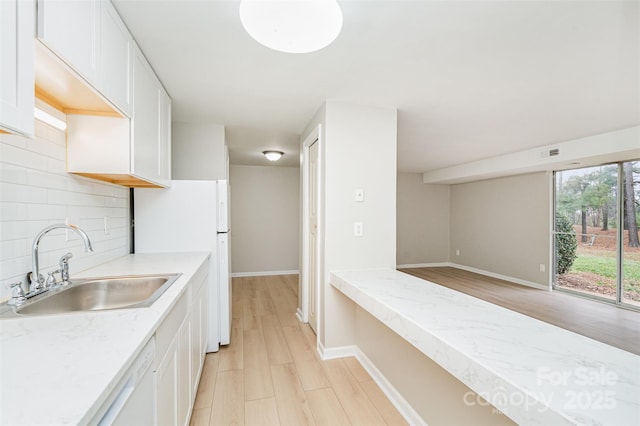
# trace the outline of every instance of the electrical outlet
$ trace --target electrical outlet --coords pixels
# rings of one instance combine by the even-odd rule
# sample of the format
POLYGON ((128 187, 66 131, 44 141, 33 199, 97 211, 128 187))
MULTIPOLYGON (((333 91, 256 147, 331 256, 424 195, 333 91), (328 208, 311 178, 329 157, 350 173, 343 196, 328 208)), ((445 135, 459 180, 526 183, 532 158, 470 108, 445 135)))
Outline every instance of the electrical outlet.
POLYGON ((110 221, 108 216, 104 216, 104 233, 105 235, 109 235, 110 233, 110 221))
POLYGON ((361 222, 354 222, 354 227, 353 232, 354 236, 360 237, 363 236, 363 223, 361 222))
POLYGON ((354 192, 354 198, 355 202, 364 202, 364 190, 361 188, 357 188, 354 192))
POLYGON ((546 265, 544 264, 540 264, 539 267, 539 271, 541 272, 545 272, 546 270, 546 265))
POLYGON ((459 256, 460 254, 460 250, 457 249, 455 252, 456 256, 459 256))

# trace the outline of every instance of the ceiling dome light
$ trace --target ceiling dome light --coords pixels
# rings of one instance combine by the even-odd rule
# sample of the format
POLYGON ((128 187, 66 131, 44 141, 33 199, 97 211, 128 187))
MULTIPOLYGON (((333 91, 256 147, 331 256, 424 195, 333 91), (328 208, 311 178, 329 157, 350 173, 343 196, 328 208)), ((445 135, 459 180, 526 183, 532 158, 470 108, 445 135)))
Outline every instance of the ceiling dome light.
POLYGON ((252 38, 261 44, 275 50, 287 53, 305 53, 317 51, 327 46, 336 39, 341 30, 343 21, 342 12, 336 0, 242 0, 239 9, 242 25, 252 38))
POLYGON ((278 161, 284 154, 283 152, 279 151, 270 150, 268 151, 263 151, 263 153, 268 160, 271 161, 278 161))

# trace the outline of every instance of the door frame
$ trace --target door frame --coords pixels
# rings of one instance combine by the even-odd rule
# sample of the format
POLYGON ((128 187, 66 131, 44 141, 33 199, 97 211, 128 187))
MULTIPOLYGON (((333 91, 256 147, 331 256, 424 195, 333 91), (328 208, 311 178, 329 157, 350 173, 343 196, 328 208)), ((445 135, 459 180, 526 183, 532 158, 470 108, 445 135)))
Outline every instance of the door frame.
POLYGON ((309 323, 309 303, 310 299, 309 286, 310 255, 309 250, 309 232, 310 228, 309 217, 309 195, 308 191, 309 177, 309 152, 311 145, 318 142, 317 177, 317 197, 316 204, 318 209, 317 216, 318 225, 316 243, 316 301, 317 335, 320 335, 322 320, 322 313, 320 309, 320 298, 324 272, 323 256, 321 251, 323 246, 323 206, 322 202, 323 180, 322 127, 319 123, 305 138, 302 145, 301 160, 302 189, 301 206, 302 223, 301 236, 300 293, 300 303, 297 314, 299 319, 305 323, 309 323))

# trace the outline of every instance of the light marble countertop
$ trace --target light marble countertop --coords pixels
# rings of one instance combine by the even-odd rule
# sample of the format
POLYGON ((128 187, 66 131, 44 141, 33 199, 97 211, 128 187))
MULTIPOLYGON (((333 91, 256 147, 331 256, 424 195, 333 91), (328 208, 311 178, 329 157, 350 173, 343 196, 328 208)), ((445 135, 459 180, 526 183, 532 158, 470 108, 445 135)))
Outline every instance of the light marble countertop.
POLYGON ((93 417, 167 314, 183 293, 192 277, 208 258, 209 253, 180 253, 176 254, 138 254, 125 256, 72 276, 74 278, 138 274, 183 273, 152 306, 145 308, 9 318, 0 320, 0 425, 38 425, 85 424, 93 417))
POLYGON ((364 309, 397 333, 516 422, 522 424, 640 425, 640 356, 636 355, 445 287, 390 269, 331 272, 331 284, 364 309))

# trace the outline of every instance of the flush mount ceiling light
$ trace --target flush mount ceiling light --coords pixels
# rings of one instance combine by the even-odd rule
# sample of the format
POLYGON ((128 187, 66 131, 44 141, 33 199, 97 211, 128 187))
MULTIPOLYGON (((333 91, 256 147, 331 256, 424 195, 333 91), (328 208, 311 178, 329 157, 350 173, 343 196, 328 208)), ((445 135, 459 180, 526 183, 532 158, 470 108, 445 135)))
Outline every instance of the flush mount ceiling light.
POLYGON ((263 153, 268 160, 271 161, 277 161, 282 157, 284 153, 280 151, 269 150, 267 151, 263 151, 263 153))
POLYGON ((341 9, 336 0, 242 0, 239 9, 242 25, 252 38, 261 44, 272 49, 287 53, 307 53, 319 50, 327 46, 335 40, 340 32, 343 20, 341 9))

